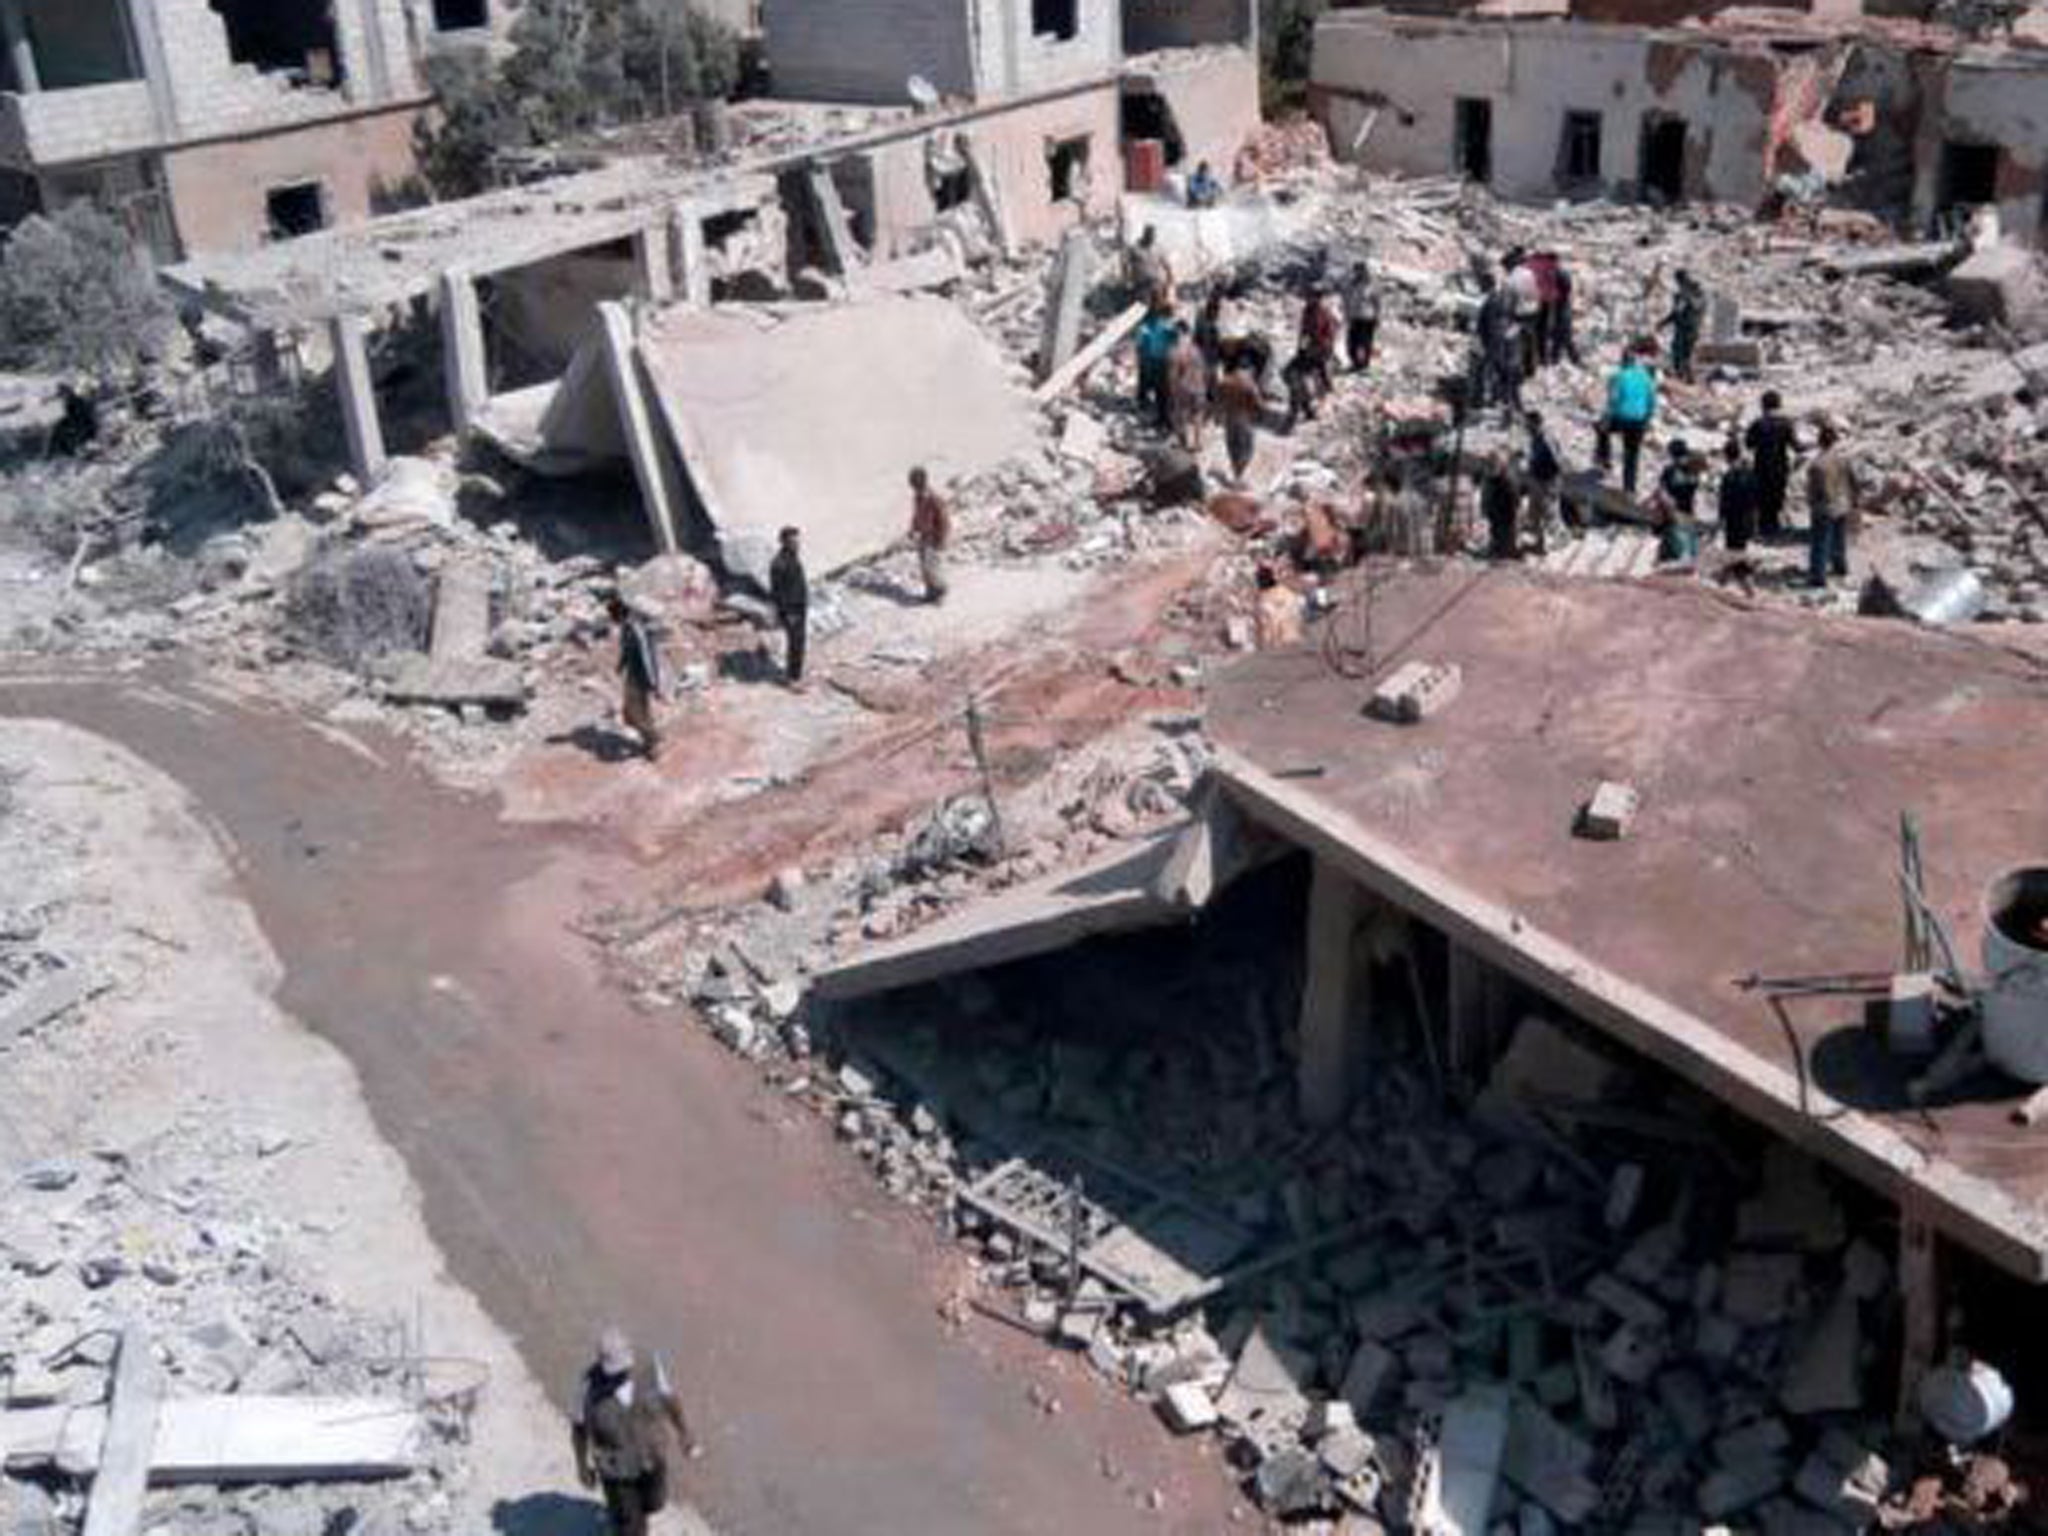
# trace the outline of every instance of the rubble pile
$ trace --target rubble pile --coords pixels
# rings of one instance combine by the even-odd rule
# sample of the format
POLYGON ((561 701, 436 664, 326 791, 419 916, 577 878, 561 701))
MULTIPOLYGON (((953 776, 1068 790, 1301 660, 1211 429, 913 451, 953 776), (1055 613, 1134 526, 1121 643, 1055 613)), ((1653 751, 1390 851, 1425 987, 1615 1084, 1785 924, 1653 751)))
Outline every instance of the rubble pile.
MULTIPOLYGON (((1134 1039, 1117 1025, 1049 1036, 1042 991, 971 980, 945 997, 941 1021, 863 1029, 856 1047, 887 1067, 848 1064, 809 1083, 892 1194, 949 1216, 1015 1320, 1079 1352, 1110 1381, 1151 1401, 1172 1430, 1219 1432, 1260 1506, 1283 1519, 1363 1517, 1391 1527, 1685 1529, 1705 1524, 1798 1533, 1903 1523, 1909 1502, 1957 1497, 1972 1478, 2010 1479, 1995 1457, 1923 1463, 1893 1441, 1880 1367, 1897 1308, 1887 1222, 1797 1153, 1746 1130, 1707 1100, 1537 1017, 1525 1020, 1483 1086, 1468 1097, 1429 1058, 1377 1061, 1346 1124, 1324 1132, 1301 1125, 1267 979, 1202 973, 1148 1001, 1119 991, 1114 1006, 1162 1025, 1134 1039), (1118 1186, 1175 1192, 1215 1230, 1236 1233, 1199 1304, 1167 1317, 1076 1260, 1069 1246, 966 1197, 1020 1143, 1040 1168, 1072 1168, 1091 1197, 1118 1186)), ((1096 1251, 1155 1244, 1171 1259, 1188 1234, 1142 1203, 1108 1212, 1122 1223, 1096 1251)))

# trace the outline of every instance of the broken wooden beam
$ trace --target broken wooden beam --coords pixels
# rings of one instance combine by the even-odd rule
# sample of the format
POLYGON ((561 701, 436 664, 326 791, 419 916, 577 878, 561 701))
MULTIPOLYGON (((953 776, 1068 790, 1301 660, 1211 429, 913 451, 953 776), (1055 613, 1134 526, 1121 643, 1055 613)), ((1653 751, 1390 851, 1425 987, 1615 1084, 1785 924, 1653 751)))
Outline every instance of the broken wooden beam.
POLYGON ((122 1329, 109 1393, 104 1432, 99 1443, 82 1536, 131 1536, 138 1529, 155 1447, 161 1380, 144 1326, 132 1322, 122 1329))
POLYGON ((1077 383, 1095 366, 1112 353, 1142 322, 1147 312, 1147 306, 1138 302, 1125 310, 1060 368, 1046 379, 1033 393, 1034 402, 1041 404, 1056 398, 1077 383))

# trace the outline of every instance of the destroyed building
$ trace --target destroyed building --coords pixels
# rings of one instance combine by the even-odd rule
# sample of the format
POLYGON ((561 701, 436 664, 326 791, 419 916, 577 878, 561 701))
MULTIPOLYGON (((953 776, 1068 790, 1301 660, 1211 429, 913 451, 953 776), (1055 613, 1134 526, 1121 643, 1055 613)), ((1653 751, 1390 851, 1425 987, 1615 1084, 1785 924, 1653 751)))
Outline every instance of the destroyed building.
POLYGON ((397 0, 346 0, 327 6, 246 0, 11 0, 0 12, 6 45, 0 80, 0 224, 11 224, 28 213, 88 198, 120 213, 140 242, 165 261, 188 252, 242 248, 369 218, 414 172, 412 128, 431 98, 421 76, 415 26, 470 26, 477 8, 451 3, 418 12, 397 0))
POLYGON ((1932 229, 1948 216, 1993 207, 2007 236, 2032 241, 2041 229, 2048 131, 2033 108, 2048 73, 2048 56, 2009 41, 1975 41, 1939 24, 1880 16, 1825 17, 1752 8, 1648 23, 1603 12, 1597 21, 1472 13, 1426 16, 1377 9, 1331 12, 1318 25, 1312 88, 1338 153, 1374 169, 1413 175, 1457 174, 1517 200, 1629 195, 1664 202, 1724 202, 1759 208, 1777 197, 1826 198, 1932 229))

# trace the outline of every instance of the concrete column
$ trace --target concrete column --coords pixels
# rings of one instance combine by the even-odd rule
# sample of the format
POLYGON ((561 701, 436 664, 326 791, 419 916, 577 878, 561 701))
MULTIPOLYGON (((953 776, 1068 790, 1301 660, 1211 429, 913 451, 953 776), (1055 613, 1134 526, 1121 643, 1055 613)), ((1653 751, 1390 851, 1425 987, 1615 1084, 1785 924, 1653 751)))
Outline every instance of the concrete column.
POLYGON ((167 139, 176 139, 180 134, 174 85, 165 52, 158 9, 153 0, 122 0, 123 11, 138 63, 147 86, 159 131, 167 139))
POLYGON ((445 381, 451 417, 458 435, 467 436, 488 399, 488 380, 480 307, 474 277, 457 268, 444 273, 441 280, 441 323, 445 381))
POLYGON ((711 277, 701 215, 692 208, 679 208, 670 215, 669 246, 675 269, 675 284, 682 302, 698 306, 709 306, 712 300, 711 277))
POLYGON ((1357 884, 1323 858, 1315 859, 1307 925, 1307 964, 1299 1027, 1298 1092, 1304 1117, 1311 1125, 1326 1126, 1341 1121, 1349 1106, 1354 1065, 1357 1017, 1365 1005, 1368 976, 1357 960, 1356 936, 1364 906, 1363 894, 1357 884))
POLYGON ((1484 1066, 1490 1061, 1495 1045, 1505 1033, 1507 992, 1501 973, 1466 947, 1453 940, 1448 943, 1448 996, 1444 1035, 1447 1073, 1455 1081, 1476 1082, 1484 1066))
POLYGON ((18 91, 23 95, 39 93, 42 88, 34 50, 27 33, 19 0, 0 0, 0 37, 8 51, 18 91))
POLYGON ((673 298, 675 288, 669 226, 666 222, 642 228, 634 237, 633 246, 638 291, 640 296, 656 304, 668 304, 673 298))
POLYGON ((366 487, 378 483, 387 471, 388 459, 368 355, 364 320, 357 314, 338 315, 331 323, 335 382, 342 410, 352 471, 366 487))
POLYGON ((682 487, 654 426, 654 416, 642 385, 631 318, 622 304, 602 303, 597 307, 603 335, 606 364, 631 465, 655 539, 663 554, 680 551, 676 512, 682 504, 682 487))

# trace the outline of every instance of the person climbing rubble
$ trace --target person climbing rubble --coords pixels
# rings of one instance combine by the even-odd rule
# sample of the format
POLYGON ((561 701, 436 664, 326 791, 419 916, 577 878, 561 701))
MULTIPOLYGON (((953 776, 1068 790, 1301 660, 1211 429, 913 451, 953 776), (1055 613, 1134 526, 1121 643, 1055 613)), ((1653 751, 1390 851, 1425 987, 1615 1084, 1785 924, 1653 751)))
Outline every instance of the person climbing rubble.
POLYGON ((1562 461, 1542 414, 1532 409, 1524 419, 1527 437, 1522 466, 1522 478, 1527 491, 1527 518, 1534 532, 1536 553, 1540 556, 1547 553, 1551 525, 1559 516, 1561 504, 1560 489, 1563 472, 1562 461))
POLYGON ((1264 414, 1264 398, 1251 372, 1240 364, 1231 363, 1216 390, 1216 407, 1223 424, 1226 447, 1234 483, 1241 489, 1256 452, 1258 424, 1264 414))
POLYGON ((1361 373, 1371 369, 1381 311, 1380 296, 1367 264, 1362 261, 1355 263, 1343 288, 1342 299, 1344 313, 1346 349, 1351 372, 1361 373))
POLYGON ((909 535, 916 557, 927 604, 937 605, 943 602, 949 590, 946 568, 946 554, 951 538, 951 516, 945 501, 932 489, 926 469, 921 466, 912 469, 909 476, 913 504, 909 535))
POLYGON ((1621 364, 1609 378, 1606 412, 1596 427, 1596 459, 1603 473, 1611 466, 1611 446, 1613 438, 1621 439, 1623 488, 1632 498, 1638 489, 1641 452, 1657 410, 1657 380, 1643 355, 1643 347, 1638 343, 1626 349, 1621 364))
POLYGON ((645 620, 633 611, 622 595, 614 594, 607 602, 607 612, 618 633, 619 646, 616 668, 622 687, 621 721, 637 737, 642 755, 650 762, 659 759, 661 739, 653 703, 663 692, 659 648, 645 620))
POLYGON ((1706 294, 1689 270, 1680 269, 1675 276, 1676 288, 1671 309, 1665 319, 1671 338, 1670 351, 1672 372, 1680 379, 1690 383, 1693 378, 1693 361, 1704 316, 1706 294))
POLYGON ((1168 397, 1168 361, 1177 339, 1176 325, 1169 309, 1155 305, 1138 329, 1136 345, 1138 374, 1137 403, 1140 416, 1148 425, 1163 432, 1170 427, 1170 407, 1168 397))
POLYGON ((672 1449, 691 1460, 701 1454, 663 1363, 658 1357, 642 1364, 624 1331, 610 1326, 601 1333, 594 1358, 579 1382, 572 1426, 572 1449, 579 1479, 586 1488, 601 1488, 613 1536, 647 1536, 652 1518, 669 1505, 672 1449))
POLYGON ((1701 464, 1686 441, 1678 438, 1669 445, 1668 458, 1653 498, 1653 511, 1659 538, 1659 560, 1678 564, 1695 560, 1698 555, 1697 503, 1702 481, 1701 464))

